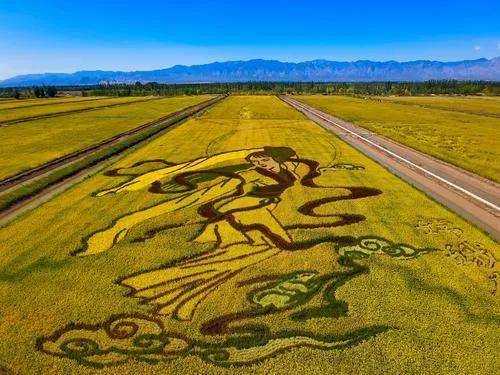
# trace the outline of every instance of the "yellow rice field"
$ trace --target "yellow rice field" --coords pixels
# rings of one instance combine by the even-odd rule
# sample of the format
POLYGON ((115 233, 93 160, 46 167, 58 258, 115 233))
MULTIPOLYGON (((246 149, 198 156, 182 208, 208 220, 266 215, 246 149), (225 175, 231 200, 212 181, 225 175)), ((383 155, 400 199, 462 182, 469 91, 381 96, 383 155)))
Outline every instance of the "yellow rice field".
POLYGON ((374 99, 383 101, 392 102, 400 104, 406 104, 424 107, 433 108, 467 113, 486 116, 500 117, 500 97, 495 97, 461 96, 457 97, 443 96, 418 96, 408 97, 400 96, 398 97, 374 97, 374 99))
POLYGON ((210 98, 210 96, 194 96, 190 97, 177 97, 167 98, 94 111, 52 118, 41 119, 0 127, 0 179, 33 167, 96 143, 119 133, 136 127, 148 122, 153 121, 181 109, 201 102, 210 98))
POLYGON ((28 107, 35 106, 42 106, 58 104, 72 103, 89 101, 93 101, 102 99, 106 99, 107 97, 88 96, 90 97, 79 97, 57 98, 49 98, 27 99, 18 99, 6 98, 0 101, 0 111, 8 109, 28 107))
POLYGON ((114 374, 163 373, 243 374, 252 373, 382 373, 391 374, 422 373, 484 374, 496 372, 500 305, 497 289, 499 247, 495 241, 274 97, 229 97, 200 117, 191 119, 47 203, 0 229, 0 365, 19 373, 91 373, 114 374))
MULTIPOLYGON (((497 161, 500 157, 500 138, 497 133, 500 126, 500 118, 493 117, 427 107, 425 108, 411 105, 383 102, 367 99, 339 96, 299 96, 298 99, 321 110, 327 112, 406 145, 494 181, 500 183, 500 166, 497 161)), ((492 103, 500 104, 499 100, 491 99, 492 103)), ((419 98, 414 101, 423 100, 419 98)))
POLYGON ((11 108, 7 109, 0 109, 0 123, 3 122, 17 120, 34 117, 62 113, 70 111, 74 111, 103 107, 110 105, 133 103, 137 101, 144 101, 144 98, 140 97, 120 97, 118 98, 108 98, 100 100, 90 100, 65 102, 56 103, 48 105, 35 105, 11 108))

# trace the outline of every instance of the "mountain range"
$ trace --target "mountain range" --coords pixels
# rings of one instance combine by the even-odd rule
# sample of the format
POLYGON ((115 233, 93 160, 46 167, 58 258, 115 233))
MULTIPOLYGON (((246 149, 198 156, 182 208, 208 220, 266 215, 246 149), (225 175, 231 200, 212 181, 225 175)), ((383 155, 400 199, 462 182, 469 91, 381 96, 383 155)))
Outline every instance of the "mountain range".
POLYGON ((352 62, 340 62, 324 60, 317 60, 295 63, 258 59, 246 61, 230 61, 188 66, 180 65, 158 70, 125 72, 121 71, 80 71, 73 73, 49 73, 20 75, 0 81, 0 87, 16 87, 42 85, 92 85, 106 82, 113 83, 155 82, 162 83, 195 83, 218 82, 273 81, 314 81, 318 82, 337 81, 420 81, 446 79, 463 80, 500 80, 500 56, 492 59, 482 59, 451 62, 445 62, 421 60, 406 62, 389 61, 383 62, 378 62, 363 60, 352 62))

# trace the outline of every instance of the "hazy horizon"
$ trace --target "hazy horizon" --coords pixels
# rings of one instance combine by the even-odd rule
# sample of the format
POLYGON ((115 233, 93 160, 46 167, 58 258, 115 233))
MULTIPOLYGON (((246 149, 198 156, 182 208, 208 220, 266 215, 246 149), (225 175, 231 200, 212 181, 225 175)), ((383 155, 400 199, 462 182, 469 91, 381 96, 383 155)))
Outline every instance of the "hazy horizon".
MULTIPOLYGON (((489 60, 497 58, 500 58, 500 55, 491 58, 481 57, 474 59, 467 59, 447 61, 426 59, 408 60, 405 61, 401 60, 381 60, 379 61, 366 59, 350 60, 352 61, 344 60, 331 60, 320 58, 310 60, 298 61, 285 61, 277 59, 270 59, 258 58, 243 60, 216 60, 205 63, 195 64, 177 64, 150 69, 134 69, 130 70, 110 69, 82 69, 71 71, 65 71, 49 72, 44 71, 15 75, 19 76, 35 74, 71 74, 82 71, 106 71, 123 72, 150 71, 168 69, 178 66, 185 66, 190 67, 194 66, 207 65, 215 63, 222 63, 243 61, 246 62, 255 60, 276 61, 284 63, 304 63, 314 61, 327 61, 345 63, 352 63, 360 61, 370 61, 376 63, 384 63, 392 61, 400 63, 405 63, 417 61, 448 62, 447 63, 478 60, 485 59, 489 60)), ((8 78, 12 78, 15 76, 7 77, 8 78)), ((0 78, 1 81, 4 78, 0 78)))

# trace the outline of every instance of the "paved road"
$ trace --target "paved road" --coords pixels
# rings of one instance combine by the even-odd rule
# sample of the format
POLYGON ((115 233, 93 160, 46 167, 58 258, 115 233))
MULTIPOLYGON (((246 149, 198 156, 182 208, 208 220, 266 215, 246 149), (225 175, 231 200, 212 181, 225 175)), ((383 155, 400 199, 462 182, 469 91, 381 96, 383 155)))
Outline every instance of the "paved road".
POLYGON ((414 186, 418 188, 449 208, 477 225, 497 240, 500 240, 500 185, 496 183, 398 143, 371 132, 357 125, 342 120, 298 101, 288 96, 280 96, 282 100, 303 113, 309 118, 328 130, 333 132, 353 146, 414 186))

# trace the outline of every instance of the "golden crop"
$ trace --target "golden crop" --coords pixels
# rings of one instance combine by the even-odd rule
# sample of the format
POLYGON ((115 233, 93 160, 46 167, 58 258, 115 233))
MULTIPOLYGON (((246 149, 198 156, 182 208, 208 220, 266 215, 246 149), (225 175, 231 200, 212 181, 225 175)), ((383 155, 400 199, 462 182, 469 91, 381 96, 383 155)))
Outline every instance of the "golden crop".
POLYGON ((66 102, 66 101, 49 105, 26 106, 0 110, 0 122, 34 117, 69 111, 80 110, 91 108, 97 108, 109 105, 125 103, 132 103, 136 101, 144 100, 144 98, 138 97, 126 97, 122 98, 110 98, 94 101, 90 101, 86 100, 81 102, 73 102, 75 101, 66 102))
POLYGON ((391 102, 402 104, 408 104, 418 106, 461 112, 486 116, 500 117, 500 97, 479 97, 475 96, 465 97, 461 96, 455 97, 451 96, 410 96, 408 97, 400 96, 398 97, 375 97, 372 99, 391 102))
POLYGON ((2 111, 7 109, 28 107, 35 106, 48 106, 56 104, 61 104, 77 102, 93 101, 97 99, 106 99, 107 97, 88 96, 90 97, 79 97, 57 98, 50 98, 28 99, 18 99, 18 100, 10 98, 0 98, 0 110, 2 111))
MULTIPOLYGON (((0 128, 0 179, 6 177, 56 158, 99 142, 114 135, 167 115, 173 112, 208 99, 210 96, 192 96, 190 97, 174 97, 100 110, 37 120, 7 125, 0 128)), ((102 101, 90 102, 95 104, 107 101, 109 99, 102 101)), ((25 109, 15 109, 23 114, 25 109)), ((120 98, 111 100, 124 100, 120 98)))
MULTIPOLYGON (((500 118, 475 114, 471 114, 477 110, 478 105, 475 99, 461 99, 466 102, 461 106, 458 99, 450 99, 398 98, 393 100, 420 103, 430 103, 427 108, 358 98, 335 96, 303 96, 298 99, 319 109, 335 115, 418 150, 500 183, 500 167, 498 161, 500 157, 500 139, 498 135, 498 129, 500 125, 500 118), (465 113, 449 109, 462 107, 472 113, 465 113), (438 106, 448 109, 430 108, 438 106), (466 104, 470 101, 475 104, 466 104)), ((496 113, 500 102, 495 99, 477 99, 491 104, 486 111, 496 113)))
POLYGON ((0 339, 0 363, 19 373, 210 373, 242 374, 247 373, 494 373, 496 366, 500 303, 495 293, 499 245, 482 232, 273 97, 230 97, 199 117, 190 120, 121 159, 106 172, 93 176, 0 230, 0 339))

